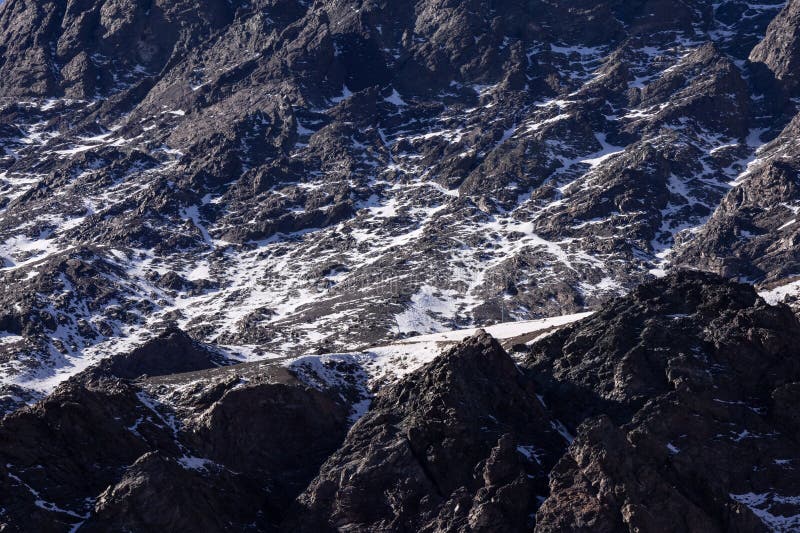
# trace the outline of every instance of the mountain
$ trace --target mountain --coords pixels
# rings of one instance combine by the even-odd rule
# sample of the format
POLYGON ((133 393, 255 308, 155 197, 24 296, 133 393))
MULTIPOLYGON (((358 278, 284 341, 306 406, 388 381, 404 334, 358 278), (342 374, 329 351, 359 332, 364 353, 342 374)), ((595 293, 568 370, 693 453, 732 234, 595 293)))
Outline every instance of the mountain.
POLYGON ((10 530, 393 531, 790 531, 800 528, 796 477, 798 356, 795 344, 800 306, 800 83, 800 2, 725 0, 247 0, 4 0, 0 6, 0 414, 0 527, 10 530))
POLYGON ((46 395, 56 384, 108 355, 127 352, 172 325, 240 360, 349 350, 414 334, 575 313, 589 309, 675 267, 699 268, 756 284, 776 301, 795 294, 795 88, 791 77, 798 3, 671 1, 330 2, 281 1, 128 2, 121 0, 75 2, 14 0, 0 6, 0 252, 4 285, 0 377, 17 405, 46 395))
POLYGON ((795 410, 800 392, 800 322, 787 305, 769 306, 749 285, 732 283, 710 274, 679 272, 637 288, 626 297, 614 299, 592 315, 541 334, 532 343, 515 345, 513 357, 483 329, 424 363, 411 363, 406 373, 373 383, 366 401, 352 392, 370 371, 368 358, 327 359, 309 373, 308 361, 258 362, 219 367, 208 357, 204 368, 173 375, 147 354, 161 353, 166 360, 199 362, 200 345, 190 350, 175 330, 148 342, 142 350, 73 376, 44 399, 0 420, 0 516, 10 531, 143 531, 166 530, 241 531, 791 531, 800 527, 800 481, 796 475, 800 423, 795 410), (123 378, 134 363, 143 376, 123 378))

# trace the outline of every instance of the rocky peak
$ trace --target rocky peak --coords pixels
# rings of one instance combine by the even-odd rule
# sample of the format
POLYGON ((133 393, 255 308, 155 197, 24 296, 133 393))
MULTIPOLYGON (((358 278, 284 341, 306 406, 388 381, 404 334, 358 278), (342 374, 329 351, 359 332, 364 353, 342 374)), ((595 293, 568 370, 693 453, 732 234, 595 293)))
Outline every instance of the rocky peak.
MULTIPOLYGON (((79 526, 88 530, 175 528, 226 530, 361 531, 387 530, 468 531, 661 530, 747 531, 790 530, 798 525, 800 485, 791 473, 796 463, 800 424, 793 408, 800 396, 800 353, 795 346, 800 324, 787 306, 768 306, 750 287, 701 272, 681 271, 644 285, 580 321, 516 348, 517 362, 483 329, 405 376, 381 385, 368 409, 351 425, 351 401, 339 386, 360 378, 358 364, 338 364, 339 381, 312 380, 302 364, 248 363, 127 380, 91 369, 69 380, 48 397, 0 420, 0 494, 4 494, 2 516, 16 527, 63 531, 79 526)), ((181 345, 201 348, 174 329, 148 345, 149 351, 181 345)))
POLYGON ((411 375, 378 393, 369 412, 353 426, 342 448, 323 465, 319 475, 299 499, 299 506, 289 527, 304 530, 344 528, 356 531, 369 531, 377 528, 454 530, 467 527, 477 531, 518 530, 528 525, 536 496, 544 487, 547 469, 564 440, 552 426, 531 385, 494 338, 481 331, 411 375))
POLYGON ((138 531, 159 528, 230 530, 269 530, 285 516, 287 506, 308 483, 326 457, 341 443, 347 428, 347 408, 331 393, 307 388, 285 372, 243 365, 131 380, 108 376, 113 371, 137 377, 142 370, 155 374, 153 364, 160 349, 162 372, 171 361, 177 369, 193 360, 175 347, 194 352, 199 359, 208 354, 178 330, 172 330, 126 357, 74 376, 41 402, 19 410, 0 421, 0 492, 3 496, 3 523, 22 530, 67 531, 79 526, 89 531, 116 529, 138 531))
POLYGON ((685 271, 639 287, 628 296, 618 299, 581 324, 559 331, 536 345, 525 363, 545 388, 544 397, 562 419, 574 428, 584 419, 598 412, 607 413, 619 423, 626 421, 654 397, 675 390, 688 395, 708 390, 719 379, 737 383, 738 393, 765 403, 772 389, 764 389, 764 379, 778 386, 782 373, 789 377, 797 372, 798 352, 791 339, 800 329, 797 319, 788 307, 773 307, 766 305, 749 285, 729 283, 720 278, 705 273, 685 271), (703 368, 720 366, 720 375, 707 375, 703 368), (562 402, 561 394, 572 397, 570 402, 562 402), (558 399, 548 397, 551 392, 560 395, 558 399))
POLYGON ((128 354, 119 354, 101 362, 95 370, 100 373, 106 373, 124 379, 133 379, 143 376, 155 376, 188 372, 213 368, 227 362, 223 355, 208 348, 195 341, 177 327, 172 326, 153 339, 145 343, 128 354))
POLYGON ((711 531, 780 529, 786 524, 796 524, 798 508, 781 504, 800 489, 781 456, 795 457, 796 426, 785 410, 785 398, 793 397, 800 374, 800 353, 793 339, 800 333, 800 323, 787 306, 767 306, 747 284, 733 284, 704 273, 682 272, 645 285, 582 322, 558 332, 533 346, 526 363, 555 416, 575 430, 576 438, 550 476, 550 495, 537 514, 537 531, 553 531, 583 527, 605 530, 664 528, 663 516, 681 516, 668 530, 702 529, 711 531))
POLYGON ((22 528, 168 529, 323 528, 408 530, 579 529, 588 523, 609 529, 664 529, 659 517, 680 513, 688 530, 795 526, 792 441, 797 435, 796 321, 788 307, 766 305, 800 295, 797 96, 792 73, 796 3, 776 0, 484 1, 425 0, 257 1, 7 0, 0 5, 0 334, 0 406, 9 413, 0 426, 0 516, 21 517, 22 528), (541 319, 562 320, 591 310, 593 317, 527 345, 535 331, 516 339, 513 359, 486 335, 475 336, 441 357, 417 335, 541 319), (207 506, 195 512, 185 487, 194 487, 207 506), (94 445, 101 436, 121 449, 111 453, 94 445), (680 268, 711 270, 728 280, 694 272, 669 273, 680 268), (155 500, 168 493, 175 506, 155 500))

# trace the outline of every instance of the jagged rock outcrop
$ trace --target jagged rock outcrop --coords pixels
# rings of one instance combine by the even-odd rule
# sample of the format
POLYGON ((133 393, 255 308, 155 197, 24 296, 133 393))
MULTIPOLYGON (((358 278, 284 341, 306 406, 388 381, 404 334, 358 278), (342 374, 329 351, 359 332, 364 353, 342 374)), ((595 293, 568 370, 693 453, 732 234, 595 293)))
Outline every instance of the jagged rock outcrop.
POLYGON ((536 531, 619 530, 788 531, 798 525, 800 484, 791 467, 797 459, 797 433, 786 401, 800 379, 800 352, 796 344, 800 323, 787 306, 767 306, 749 286, 729 283, 709 274, 684 272, 641 287, 581 323, 558 332, 534 346, 525 363, 554 415, 576 433, 576 438, 551 474, 551 493, 538 512, 536 531))
POLYGON ((548 471, 564 442, 536 396, 535 390, 494 338, 480 332, 405 379, 380 391, 367 414, 353 426, 341 448, 324 463, 318 476, 300 498, 286 529, 302 531, 346 530, 351 531, 457 531, 519 531, 529 527, 537 496, 543 496, 548 471))
POLYGON ((160 448, 175 454, 180 452, 173 441, 171 431, 140 402, 135 387, 112 378, 84 383, 75 376, 47 398, 31 407, 22 409, 4 418, 0 424, 0 454, 4 466, 1 485, 5 522, 14 530, 67 531, 84 517, 91 507, 93 498, 116 480, 123 470, 151 448, 160 448))
POLYGON ((103 374, 107 373, 122 379, 133 379, 141 377, 183 373, 212 368, 229 363, 222 354, 214 351, 192 339, 183 331, 175 327, 171 327, 158 336, 127 354, 120 354, 102 362, 92 371, 103 374))
POLYGON ((2 498, 0 522, 11 531, 70 531, 79 524, 88 531, 169 529, 216 531, 271 530, 285 515, 287 506, 315 475, 321 463, 340 445, 348 426, 348 408, 335 395, 306 387, 286 372, 264 369, 259 364, 220 368, 132 381, 109 376, 112 369, 150 368, 140 354, 162 349, 163 360, 168 363, 176 345, 203 351, 179 332, 172 331, 122 359, 122 365, 106 364, 73 377, 41 402, 5 417, 0 423, 0 494, 2 498))
POLYGON ((783 85, 789 93, 796 94, 800 82, 797 72, 800 67, 800 3, 795 0, 789 0, 781 11, 770 24, 767 29, 765 38, 752 50, 749 57, 751 61, 764 64, 783 85))
POLYGON ((204 462, 201 467, 155 452, 149 452, 141 457, 125 471, 119 482, 107 488, 98 498, 91 516, 81 525, 80 530, 101 532, 110 530, 139 531, 167 530, 172 531, 242 531, 263 529, 264 515, 262 507, 268 497, 262 486, 222 466, 204 462))
MULTIPOLYGON (((343 446, 323 466, 284 526, 297 531, 337 530, 360 531, 384 530, 467 531, 495 530, 578 531, 783 531, 798 525, 800 485, 791 473, 797 457, 797 425, 790 405, 800 378, 800 354, 793 340, 800 334, 800 323, 787 306, 768 306, 749 285, 732 284, 716 276, 697 272, 680 272, 639 288, 593 315, 534 344, 522 361, 526 377, 521 376, 495 342, 479 334, 402 381, 380 391, 371 409, 351 430, 343 446), (536 467, 549 471, 549 491, 541 506, 535 498, 539 491, 491 487, 492 471, 505 480, 511 479, 530 450, 536 467), (525 408, 514 418, 495 406, 495 390, 511 405, 525 408), (519 445, 525 439, 536 443, 532 449, 519 445), (523 518, 535 511, 535 524, 523 518), (535 428, 533 433, 521 440, 519 434, 535 428), (520 383, 526 383, 519 401, 520 383)), ((535 468, 526 472, 534 487, 540 475, 535 468)))
POLYGON ((269 530, 274 528, 376 530, 720 530, 797 529, 798 415, 797 319, 779 300, 800 306, 800 127, 798 74, 800 2, 772 0, 463 0, 0 0, 0 412, 0 521, 12 530, 126 529, 269 530), (517 338, 513 360, 489 336, 479 335, 412 373, 411 366, 433 354, 380 356, 360 350, 424 333, 581 312, 600 309, 593 317, 528 346, 517 338), (755 284, 759 291, 702 273, 666 274, 684 266, 755 284))
POLYGON ((581 428, 568 453, 551 472, 551 494, 537 513, 537 532, 576 531, 635 531, 648 530, 671 531, 763 531, 765 526, 748 511, 732 505, 731 514, 724 530, 706 514, 707 510, 693 502, 683 494, 681 487, 676 487, 649 458, 642 458, 626 438, 626 434, 604 416, 586 422, 581 428))
MULTIPOLYGON (((767 50, 780 20, 781 3, 744 1, 458 2, 433 0, 308 2, 295 0, 172 2, 13 0, 0 6, 0 278, 9 289, 0 296, 0 322, 10 339, 0 344, 0 380, 23 389, 3 403, 10 410, 37 394, 37 381, 77 371, 72 359, 127 351, 126 337, 146 338, 174 323, 195 337, 245 354, 253 344, 266 353, 299 355, 308 351, 343 351, 413 333, 575 313, 596 306, 677 264, 713 269, 733 277, 759 271, 763 245, 740 252, 720 238, 698 254, 692 244, 762 144, 777 136, 797 110, 765 63, 746 61, 752 49, 767 50), (732 255, 737 268, 716 268, 732 255)), ((740 225, 756 225, 774 241, 783 239, 784 229, 746 209, 740 225)), ((765 287, 793 280, 789 266, 766 273, 765 287)))
POLYGON ((800 353, 794 341, 800 333, 800 323, 787 306, 768 306, 750 286, 730 283, 716 276, 698 272, 680 272, 635 289, 630 296, 616 300, 591 317, 556 332, 533 345, 523 359, 524 378, 495 342, 480 333, 405 379, 380 391, 370 411, 352 428, 341 449, 325 463, 284 526, 297 531, 339 530, 358 531, 388 530, 461 531, 501 530, 572 531, 785 531, 800 524, 799 482, 792 472, 797 460, 797 426, 791 405, 800 379, 800 353), (537 501, 538 490, 495 488, 493 479, 511 479, 528 451, 534 456, 526 475, 535 488, 540 473, 532 465, 550 472, 547 498, 537 501), (495 405, 495 390, 508 404, 523 409, 515 418, 495 405), (532 449, 519 444, 526 439, 536 443, 532 449), (535 524, 523 518, 535 511, 535 524))
POLYGON ((675 263, 698 266, 729 278, 758 283, 766 289, 775 288, 795 280, 797 270, 800 265, 797 246, 800 228, 797 222, 797 211, 800 204, 800 157, 791 150, 800 131, 800 116, 795 116, 777 137, 763 148, 749 165, 746 172, 738 179, 702 228, 687 240, 675 257, 675 263))
MULTIPOLYGON (((385 379, 367 403, 350 392, 363 378, 365 360, 308 356, 291 363, 249 363, 129 380, 111 376, 107 364, 75 376, 45 399, 0 421, 0 521, 10 530, 68 531, 79 524, 88 531, 174 529, 221 531, 652 531, 790 531, 800 526, 800 483, 795 475, 800 427, 795 407, 800 393, 800 322, 786 305, 768 306, 749 285, 731 283, 713 274, 685 271, 645 284, 581 321, 546 334, 532 345, 516 344, 514 361, 496 340, 481 330, 406 376, 385 379)), ((164 338, 180 343, 181 334, 173 330, 148 348, 171 346, 164 338)), ((409 362, 400 358, 398 372, 409 362)))

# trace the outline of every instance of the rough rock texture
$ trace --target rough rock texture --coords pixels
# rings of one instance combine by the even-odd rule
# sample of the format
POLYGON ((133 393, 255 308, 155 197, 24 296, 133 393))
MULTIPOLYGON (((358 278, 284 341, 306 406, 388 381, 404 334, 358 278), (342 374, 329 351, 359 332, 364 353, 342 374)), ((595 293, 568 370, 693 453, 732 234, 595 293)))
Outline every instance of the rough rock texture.
POLYGON ((178 328, 171 328, 127 354, 122 354, 115 356, 100 363, 95 371, 102 373, 107 373, 122 379, 133 379, 141 377, 181 373, 213 368, 227 362, 222 354, 215 352, 195 341, 178 328))
POLYGON ((29 408, 23 409, 3 419, 0 430, 0 453, 3 465, 1 488, 5 520, 16 530, 66 531, 75 523, 80 522, 92 504, 93 498, 113 482, 127 466, 152 447, 158 447, 178 453, 169 429, 150 416, 146 407, 139 402, 134 387, 113 379, 97 382, 81 383, 79 378, 72 378, 47 399, 29 408))
MULTIPOLYGON (((2 511, 0 522, 11 531, 69 531, 81 523, 81 530, 94 531, 122 530, 129 531, 176 530, 211 531, 271 530, 282 519, 290 502, 311 480, 326 457, 340 445, 348 424, 348 409, 334 395, 306 387, 286 372, 250 364, 159 377, 135 382, 107 376, 111 364, 76 375, 41 402, 5 417, 0 424, 0 490, 2 511)), ((175 332, 148 346, 149 351, 161 345, 163 359, 169 362, 170 348, 181 342, 181 333, 175 332)), ((132 354, 122 362, 142 361, 132 354)))
MULTIPOLYGON (((800 159, 792 150, 800 130, 800 120, 796 116, 784 129, 777 138, 765 146, 748 166, 746 175, 737 180, 703 228, 695 234, 677 257, 675 261, 697 265, 730 278, 759 282, 767 289, 781 288, 788 281, 794 282, 800 261, 797 250, 800 228, 797 222, 797 207, 800 202, 800 159)), ((770 300, 781 299, 778 295, 770 300)))
POLYGON ((800 349, 797 345, 800 323, 787 306, 768 307, 748 285, 731 284, 708 274, 685 272, 641 287, 576 326, 558 332, 534 346, 526 362, 554 416, 575 432, 576 438, 551 474, 550 495, 537 514, 537 531, 591 530, 730 531, 792 530, 800 525, 800 479, 793 472, 798 460, 797 431, 788 403, 800 379, 800 349))
POLYGON ((0 410, 9 414, 0 423, 0 522, 18 530, 69 530, 79 523, 94 530, 333 528, 356 530, 718 530, 797 529, 798 399, 797 320, 781 300, 800 307, 800 182, 798 89, 800 2, 773 0, 317 0, 6 0, 0 3, 0 410), (424 333, 575 313, 599 308, 597 315, 534 344, 513 347, 521 371, 495 341, 480 335, 413 373, 400 357, 369 361, 357 350, 424 333), (681 273, 651 281, 679 268, 703 269, 723 276, 681 273), (363 377, 388 360, 378 384, 363 377), (312 354, 291 364, 254 362, 312 354))
POLYGON ((258 510, 268 496, 260 485, 219 465, 207 464, 200 470, 188 468, 175 459, 155 452, 150 452, 137 459, 135 463, 126 469, 120 481, 106 489, 98 498, 92 516, 80 527, 79 531, 224 531, 237 530, 242 531, 264 529, 263 516, 258 510))
POLYGON ((205 33, 212 34, 229 22, 233 14, 229 3, 215 0, 196 2, 157 1, 144 3, 127 0, 116 0, 84 2, 14 0, 8 3, 0 16, 0 48, 3 52, 0 61, 1 89, 4 96, 66 96, 74 98, 90 98, 119 89, 120 84, 138 82, 141 77, 159 72, 175 54, 185 53, 186 47, 199 44, 199 37, 205 33))
POLYGON ((735 284, 707 272, 679 272, 640 287, 583 320, 548 333, 530 346, 517 344, 513 360, 496 340, 481 330, 406 376, 383 382, 366 407, 347 391, 362 370, 357 359, 331 366, 325 356, 306 356, 296 361, 248 363, 126 381, 95 368, 71 378, 46 399, 3 418, 0 429, 0 525, 11 531, 127 530, 278 531, 508 531, 738 531, 792 531, 800 527, 800 478, 794 473, 800 461, 800 424, 795 407, 800 396, 800 323, 787 305, 768 306, 749 285, 735 284), (321 373, 336 372, 340 379, 321 387, 321 373))
POLYGON ((337 530, 356 531, 520 531, 530 526, 537 496, 545 495, 547 471, 557 458, 565 440, 555 429, 530 383, 494 338, 480 332, 409 377, 380 391, 367 414, 355 424, 341 448, 323 464, 319 475, 300 498, 292 519, 285 527, 290 530, 315 531, 337 530))
POLYGON ((797 113, 790 82, 796 6, 775 0, 575 1, 327 1, 273 0, 239 1, 12 0, 0 4, 0 272, 1 384, 10 388, 2 407, 11 411, 103 356, 126 352, 171 325, 239 356, 345 351, 411 334, 573 313, 596 306, 677 265, 712 269, 729 277, 748 276, 768 290, 794 280, 793 244, 785 225, 797 204, 782 186, 747 170, 763 156, 793 159, 792 129, 777 137, 797 113), (750 182, 766 202, 782 202, 769 217, 735 196, 750 182), (763 238, 750 246, 741 230, 763 238))
POLYGON ((798 70, 800 66, 800 3, 795 0, 790 0, 779 14, 768 26, 765 38, 751 51, 749 59, 757 63, 763 63, 784 86, 791 94, 796 94, 799 87, 798 70))
POLYGON ((787 531, 800 525, 800 480, 792 473, 799 459, 797 424, 791 404, 800 383, 800 323, 787 306, 767 306, 749 285, 732 284, 710 274, 682 272, 641 287, 591 317, 535 343, 524 359, 524 377, 496 342, 480 333, 399 383, 381 390, 368 413, 352 428, 342 448, 329 459, 303 496, 286 527, 299 530, 385 531, 520 531, 533 528, 537 531, 787 531), (549 492, 541 505, 539 480, 549 471, 549 492), (527 458, 526 478, 516 477, 527 458))
POLYGON ((533 345, 523 357, 524 377, 495 342, 480 333, 400 382, 380 390, 369 412, 354 425, 341 449, 326 462, 284 527, 304 531, 480 531, 484 530, 589 531, 789 531, 800 526, 800 482, 794 471, 798 460, 798 426, 792 405, 800 384, 800 323, 787 306, 768 306, 749 285, 732 284, 712 274, 681 272, 640 287, 587 319, 556 332, 533 345), (526 483, 511 482, 527 458, 526 483), (545 495, 539 484, 542 472, 549 472, 549 489, 545 495))

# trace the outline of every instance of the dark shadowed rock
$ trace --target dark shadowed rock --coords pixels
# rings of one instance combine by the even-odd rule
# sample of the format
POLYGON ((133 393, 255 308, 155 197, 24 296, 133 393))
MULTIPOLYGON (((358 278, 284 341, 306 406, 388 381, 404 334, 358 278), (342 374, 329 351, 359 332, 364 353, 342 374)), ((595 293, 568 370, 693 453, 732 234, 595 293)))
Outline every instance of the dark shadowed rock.
POLYGON ((303 387, 298 383, 263 383, 256 386, 243 385, 232 387, 199 416, 186 421, 183 433, 184 440, 198 455, 223 465, 269 487, 270 495, 270 518, 273 522, 305 487, 331 453, 341 444, 348 426, 348 409, 340 403, 332 400, 330 394, 303 387))
POLYGON ((798 530, 798 322, 788 307, 769 307, 752 288, 698 272, 653 279, 682 266, 754 283, 769 302, 800 297, 800 118, 798 111, 798 0, 729 0, 0 0, 0 410, 10 414, 0 422, 0 530, 177 530, 522 531, 798 530), (400 382, 389 383, 407 370, 398 356, 373 383, 359 349, 427 332, 590 311, 596 315, 528 346, 526 335, 512 341, 514 360, 486 335, 478 335, 400 382), (233 353, 307 357, 284 367, 274 361, 229 366, 215 344, 233 353), (128 354, 129 338, 153 339, 128 354), (106 357, 87 371, 84 357, 106 357))
POLYGON ((259 531, 267 528, 262 507, 269 495, 262 487, 245 479, 240 475, 210 461, 180 460, 151 451, 141 457, 125 471, 119 482, 105 490, 98 498, 92 515, 81 527, 81 531, 98 532, 114 530, 129 531, 259 531))
POLYGON ((750 55, 750 61, 765 64, 777 79, 782 82, 789 92, 795 94, 800 83, 798 76, 798 68, 800 68, 800 3, 795 0, 790 0, 768 27, 765 38, 753 49, 750 55))
MULTIPOLYGON (((605 416, 584 423, 566 454, 551 472, 551 494, 537 513, 537 532, 588 531, 606 532, 627 531, 723 531, 706 513, 706 509, 697 505, 684 496, 681 488, 673 485, 668 473, 663 474, 657 464, 639 456, 622 431, 605 416)), ((747 509, 737 508, 736 524, 725 531, 764 531, 764 525, 747 509)))
POLYGON ((798 460, 793 409, 788 408, 800 377, 800 323, 787 306, 767 306, 748 285, 732 284, 712 275, 693 272, 681 272, 641 287, 582 322, 558 332, 534 346, 526 363, 555 416, 576 430, 576 438, 551 475, 551 494, 537 514, 537 531, 629 530, 700 531, 760 531, 781 524, 797 525, 799 484, 790 467, 798 460))
POLYGON ((5 417, 0 424, 0 455, 5 466, 0 484, 5 518, 10 526, 19 530, 67 531, 89 513, 94 497, 116 481, 125 468, 150 449, 162 449, 173 455, 179 452, 170 431, 139 399, 135 388, 114 378, 92 381, 73 378, 44 400, 5 417))
POLYGON ((95 371, 107 373, 122 379, 134 379, 143 375, 152 376, 181 373, 207 369, 228 363, 225 357, 220 353, 195 341, 178 328, 171 327, 155 338, 148 341, 128 354, 120 354, 100 363, 95 371))
MULTIPOLYGON (((349 406, 341 405, 335 395, 307 388, 280 367, 252 364, 150 378, 133 383, 90 370, 74 377, 41 402, 11 414, 0 422, 0 489, 3 523, 13 530, 68 531, 81 522, 88 531, 126 530, 133 531, 167 530, 222 531, 270 530, 283 518, 290 503, 317 473, 320 464, 342 443, 348 424, 349 406)), ((165 337, 174 339, 181 334, 174 331, 165 337)))
MULTIPOLYGON (((749 285, 731 283, 711 274, 687 271, 673 274, 640 287, 579 322, 549 334, 531 346, 516 345, 521 367, 482 329, 420 369, 378 390, 368 411, 348 430, 350 410, 345 389, 305 387, 306 373, 265 361, 129 380, 90 370, 69 380, 47 398, 0 421, 0 491, 4 519, 12 530, 66 531, 81 522, 86 530, 338 531, 732 531, 792 530, 798 526, 800 485, 793 472, 800 460, 797 444, 800 428, 795 409, 800 389, 800 323, 787 306, 768 306, 749 285)), ((353 364, 336 367, 343 383, 360 368, 353 364)))
POLYGON ((286 528, 305 531, 340 529, 352 531, 401 530, 450 531, 467 529, 477 531, 519 531, 531 525, 530 517, 536 506, 536 496, 543 494, 547 472, 563 445, 563 438, 555 431, 532 386, 494 339, 481 331, 421 369, 378 394, 369 412, 355 424, 341 448, 323 466, 319 475, 301 497, 286 528))

